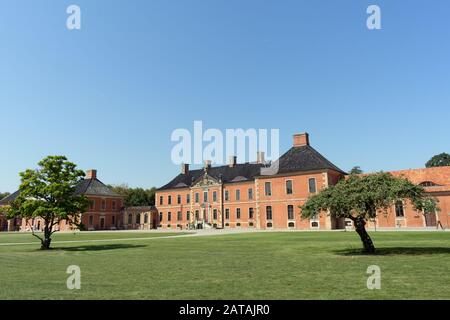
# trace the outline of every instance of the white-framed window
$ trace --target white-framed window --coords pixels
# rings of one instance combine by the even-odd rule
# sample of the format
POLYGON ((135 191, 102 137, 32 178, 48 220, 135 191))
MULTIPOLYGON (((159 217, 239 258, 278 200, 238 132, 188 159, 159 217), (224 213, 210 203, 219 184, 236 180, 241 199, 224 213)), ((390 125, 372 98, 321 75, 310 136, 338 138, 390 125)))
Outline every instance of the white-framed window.
POLYGON ((312 193, 316 193, 317 190, 316 185, 316 179, 314 178, 309 178, 308 182, 309 192, 312 193))
POLYGON ((287 208, 288 220, 295 220, 294 212, 294 208, 293 205, 288 205, 287 208))
POLYGON ((286 180, 286 194, 291 195, 289 194, 293 194, 293 181, 291 180, 286 180))
POLYGON ((273 216, 272 215, 272 206, 266 206, 266 220, 272 220, 273 216))
POLYGON ((272 195, 271 182, 265 182, 265 194, 266 196, 270 196, 272 195))
POLYGON ((395 210, 396 218, 404 218, 404 206, 402 201, 397 201, 395 204, 395 210))
POLYGON ((319 215, 317 214, 313 216, 310 220, 310 228, 315 229, 320 228, 319 215))

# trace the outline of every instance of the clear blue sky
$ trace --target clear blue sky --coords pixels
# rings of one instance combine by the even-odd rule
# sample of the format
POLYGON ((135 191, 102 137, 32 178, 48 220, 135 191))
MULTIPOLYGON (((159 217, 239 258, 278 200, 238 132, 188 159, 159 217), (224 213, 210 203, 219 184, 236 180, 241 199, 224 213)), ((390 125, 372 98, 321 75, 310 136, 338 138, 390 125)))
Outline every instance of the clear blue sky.
POLYGON ((386 170, 421 167, 434 154, 450 150, 450 2, 445 0, 425 1, 308 1, 212 0, 72 1, 1 0, 0 5, 0 132, 1 136, 0 191, 14 191, 19 183, 18 172, 35 166, 40 159, 49 154, 64 154, 83 169, 96 168, 102 181, 114 184, 124 183, 142 187, 161 186, 180 171, 170 160, 171 147, 170 134, 176 128, 192 128, 194 120, 203 120, 204 126, 210 128, 279 128, 282 153, 290 147, 292 133, 309 131, 313 146, 345 171, 357 164, 367 171, 386 170), (73 32, 66 29, 66 7, 71 4, 80 5, 82 12, 82 30, 73 32), (382 11, 382 30, 369 31, 366 27, 366 9, 369 4, 378 4, 382 11))

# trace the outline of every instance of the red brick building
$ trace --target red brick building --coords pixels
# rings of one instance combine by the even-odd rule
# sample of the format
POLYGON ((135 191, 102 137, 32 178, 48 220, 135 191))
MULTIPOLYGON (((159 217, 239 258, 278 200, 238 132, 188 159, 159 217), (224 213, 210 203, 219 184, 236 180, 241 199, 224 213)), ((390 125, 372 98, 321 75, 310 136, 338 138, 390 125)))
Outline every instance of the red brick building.
POLYGON ((412 204, 408 202, 399 202, 389 210, 387 214, 380 213, 375 221, 369 223, 369 227, 394 228, 418 228, 427 227, 434 228, 439 227, 450 228, 450 166, 445 167, 441 167, 414 169, 395 171, 389 172, 394 176, 406 178, 415 184, 422 185, 425 189, 428 195, 435 197, 439 202, 440 211, 436 212, 418 212, 414 210, 412 204))
MULTIPOLYGON (((185 228, 236 228, 241 227, 263 229, 342 229, 352 225, 351 220, 336 219, 321 212, 315 219, 301 220, 300 215, 300 206, 312 195, 326 187, 336 183, 347 174, 338 168, 310 146, 308 133, 294 135, 293 146, 278 159, 279 170, 276 175, 266 176, 260 175, 260 169, 267 165, 262 154, 258 154, 258 162, 238 164, 233 156, 228 166, 212 167, 208 161, 203 169, 190 171, 188 165, 182 165, 181 173, 166 185, 157 190, 155 201, 159 214, 159 227, 164 229, 185 228)), ((391 172, 394 176, 404 176, 414 183, 423 185, 428 193, 439 200, 440 211, 423 213, 414 211, 410 203, 398 203, 389 210, 387 214, 381 213, 376 220, 368 223, 368 227, 393 228, 412 228, 435 227, 440 223, 445 228, 450 228, 450 167, 433 168, 397 171, 391 172)))
POLYGON ((264 155, 259 153, 257 162, 240 164, 236 163, 236 157, 231 157, 229 165, 216 167, 212 167, 208 161, 203 169, 190 171, 188 165, 182 165, 181 173, 166 185, 157 190, 155 200, 159 215, 159 227, 168 229, 181 228, 235 228, 239 227, 263 229, 329 229, 344 228, 344 221, 335 219, 322 214, 311 220, 301 220, 299 206, 303 204, 309 196, 318 192, 323 188, 338 182, 346 173, 337 167, 310 146, 308 133, 294 135, 292 148, 280 157, 278 161, 279 167, 278 173, 274 175, 261 175, 261 168, 269 166, 264 160, 264 155))
MULTIPOLYGON (((91 202, 87 211, 81 214, 81 222, 87 230, 114 230, 123 228, 123 197, 113 191, 98 179, 96 170, 88 170, 85 177, 76 188, 76 193, 85 195, 91 202)), ((0 218, 0 231, 30 231, 31 227, 35 230, 42 230, 44 226, 41 219, 33 219, 29 220, 17 218, 8 220, 0 218)), ((17 197, 19 193, 16 192, 0 201, 0 206, 7 205, 17 197)), ((63 220, 56 228, 60 230, 70 230, 74 227, 69 225, 63 220)))

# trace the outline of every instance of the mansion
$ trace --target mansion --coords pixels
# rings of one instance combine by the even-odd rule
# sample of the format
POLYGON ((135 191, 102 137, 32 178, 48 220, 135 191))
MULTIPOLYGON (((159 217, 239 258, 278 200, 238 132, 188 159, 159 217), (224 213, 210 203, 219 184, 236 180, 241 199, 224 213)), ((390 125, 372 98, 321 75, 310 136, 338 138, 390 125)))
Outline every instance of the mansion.
MULTIPOLYGON (((278 170, 275 175, 263 175, 262 170, 267 168, 272 164, 266 161, 262 152, 258 153, 256 162, 248 163, 237 163, 236 157, 231 157, 228 166, 212 166, 210 161, 206 161, 203 169, 191 170, 188 164, 182 164, 180 173, 169 182, 156 191, 155 206, 141 207, 125 207, 123 196, 118 194, 98 179, 96 170, 88 170, 76 189, 76 193, 85 195, 90 201, 90 205, 86 212, 79 214, 84 230, 127 230, 164 229, 247 228, 289 230, 326 230, 352 228, 352 221, 341 218, 330 217, 325 213, 321 213, 311 219, 302 219, 300 206, 312 195, 346 177, 347 173, 337 167, 312 147, 307 133, 294 134, 292 147, 277 160, 278 170)), ((434 228, 439 227, 450 228, 450 166, 429 168, 393 171, 391 175, 405 177, 412 182, 423 186, 428 194, 438 199, 440 212, 416 212, 410 203, 397 203, 386 213, 380 213, 376 219, 367 223, 368 227, 377 228, 434 228)), ((20 231, 43 230, 42 219, 27 219, 16 218, 7 220, 0 212, 0 231, 20 231)), ((0 206, 6 206, 18 196, 18 191, 0 200, 0 206)), ((56 228, 62 231, 71 230, 75 227, 62 221, 56 228)))
MULTIPOLYGON (((260 169, 268 166, 264 159, 264 154, 259 152, 255 163, 236 163, 236 157, 231 157, 228 165, 213 167, 207 160, 203 169, 189 170, 189 165, 183 163, 180 173, 168 183, 157 190, 155 201, 159 217, 159 227, 166 229, 230 228, 283 229, 342 229, 352 226, 352 221, 341 218, 337 219, 322 212, 312 219, 301 219, 300 207, 312 195, 344 178, 347 174, 328 160, 310 145, 308 133, 294 134, 292 147, 278 159, 279 171, 274 175, 262 175, 260 169)), ((449 228, 450 202, 450 167, 431 168, 390 172, 395 176, 402 176, 425 187, 425 191, 439 200, 440 211, 423 213, 414 211, 410 203, 398 203, 385 214, 380 214, 376 220, 367 222, 369 227, 400 228, 436 227, 439 222, 444 228, 449 228)))

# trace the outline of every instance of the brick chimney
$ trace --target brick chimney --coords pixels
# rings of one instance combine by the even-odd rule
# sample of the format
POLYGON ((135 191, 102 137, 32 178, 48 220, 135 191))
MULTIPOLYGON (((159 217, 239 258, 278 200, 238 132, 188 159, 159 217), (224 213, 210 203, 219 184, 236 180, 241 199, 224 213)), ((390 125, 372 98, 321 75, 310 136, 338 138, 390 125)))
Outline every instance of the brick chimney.
POLYGON ((87 169, 85 178, 88 179, 96 179, 97 177, 97 170, 91 169, 92 170, 88 170, 87 169))
POLYGON ((309 134, 305 132, 304 133, 294 134, 293 137, 293 145, 294 147, 309 146, 309 134))
POLYGON ((234 167, 236 165, 237 161, 237 157, 235 156, 230 156, 229 159, 229 167, 234 167))
POLYGON ((188 174, 189 172, 189 164, 183 164, 185 163, 181 164, 181 173, 184 174, 188 174))

